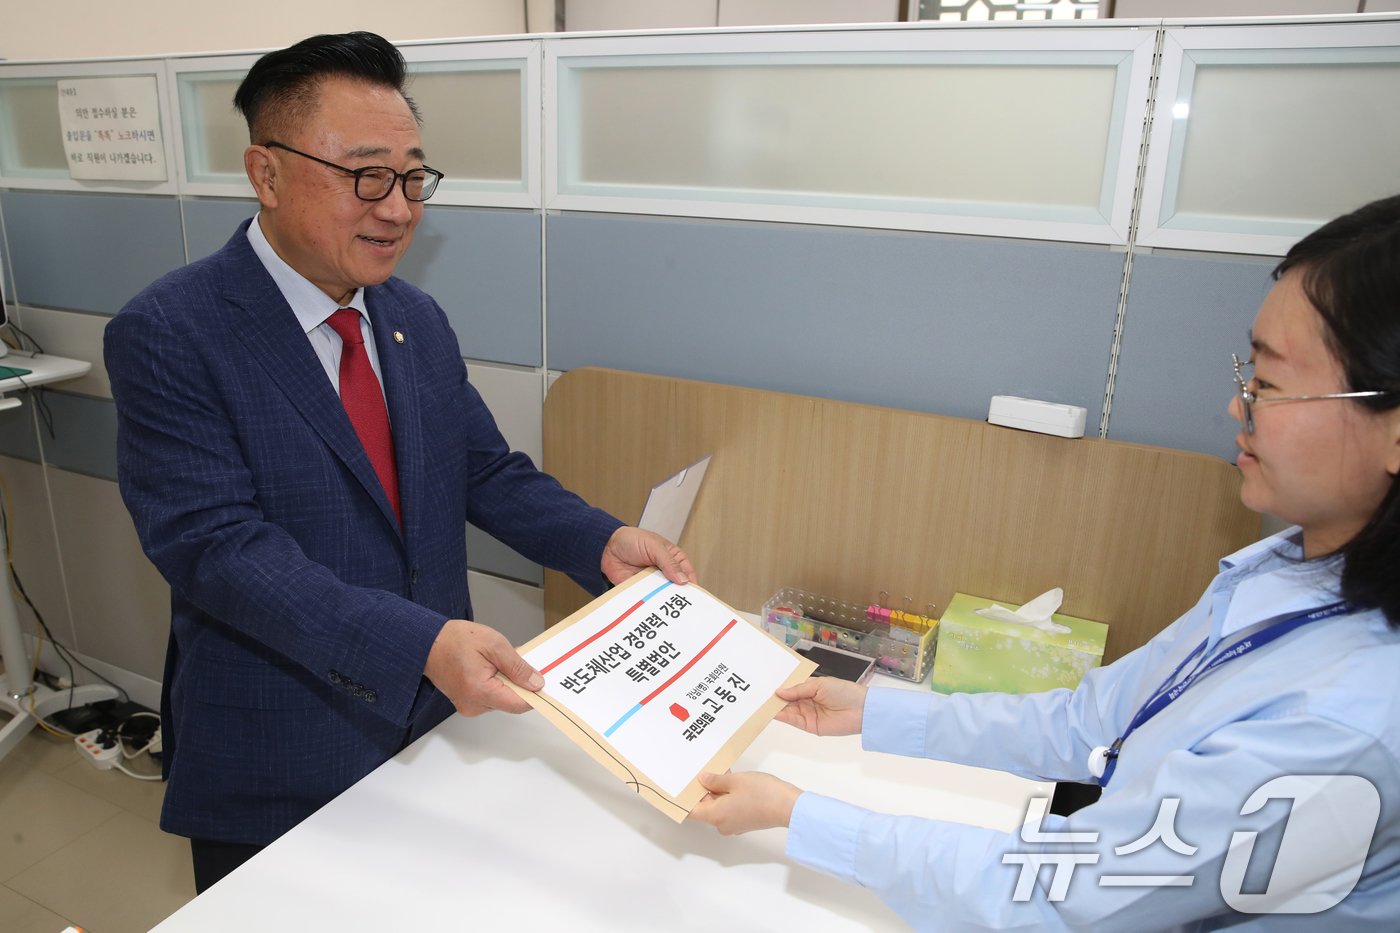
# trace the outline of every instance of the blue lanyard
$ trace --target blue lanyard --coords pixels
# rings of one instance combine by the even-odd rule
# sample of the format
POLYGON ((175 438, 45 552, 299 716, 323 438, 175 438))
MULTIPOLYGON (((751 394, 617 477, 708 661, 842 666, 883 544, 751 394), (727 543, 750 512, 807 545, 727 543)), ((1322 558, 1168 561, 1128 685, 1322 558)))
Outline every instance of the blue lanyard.
POLYGON ((1168 706, 1194 684, 1221 665, 1250 653, 1307 624, 1350 612, 1354 609, 1349 602, 1341 601, 1286 617, 1256 632, 1239 639, 1206 661, 1205 651, 1208 639, 1196 646, 1138 710, 1124 733, 1109 746, 1096 748, 1090 756, 1091 772, 1102 766, 1102 775, 1097 778, 1100 786, 1106 786, 1113 774, 1122 745, 1133 732, 1168 706), (1194 661, 1196 665, 1182 677, 1182 671, 1194 661))

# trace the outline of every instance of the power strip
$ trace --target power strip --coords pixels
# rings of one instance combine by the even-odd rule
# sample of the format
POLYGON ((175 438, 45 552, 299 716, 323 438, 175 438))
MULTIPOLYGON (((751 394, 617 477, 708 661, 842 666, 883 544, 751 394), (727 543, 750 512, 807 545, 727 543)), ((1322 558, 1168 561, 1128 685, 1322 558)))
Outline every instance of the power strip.
POLYGON ((74 737, 75 746, 81 756, 99 770, 108 770, 113 768, 121 756, 121 748, 115 734, 102 729, 95 729, 74 737))

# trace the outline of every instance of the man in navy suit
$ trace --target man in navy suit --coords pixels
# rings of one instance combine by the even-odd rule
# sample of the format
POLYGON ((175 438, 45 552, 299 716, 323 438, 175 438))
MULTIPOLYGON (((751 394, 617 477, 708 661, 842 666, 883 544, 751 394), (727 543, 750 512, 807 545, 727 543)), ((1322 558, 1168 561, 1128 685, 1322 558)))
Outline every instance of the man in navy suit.
POLYGON ((446 315, 428 295, 392 276, 440 176, 424 163, 416 110, 403 91, 405 63, 393 45, 370 33, 314 37, 258 60, 234 97, 251 130, 244 165, 262 208, 218 253, 166 275, 131 301, 106 328, 105 358, 119 417, 119 481, 145 551, 172 587, 172 623, 161 699, 167 785, 161 826, 191 839, 197 888, 201 891, 451 714, 529 708, 494 676, 537 690, 543 681, 498 632, 470 620, 465 534, 468 521, 594 592, 652 565, 680 584, 695 576, 685 555, 671 543, 592 508, 508 447, 468 377, 446 315))

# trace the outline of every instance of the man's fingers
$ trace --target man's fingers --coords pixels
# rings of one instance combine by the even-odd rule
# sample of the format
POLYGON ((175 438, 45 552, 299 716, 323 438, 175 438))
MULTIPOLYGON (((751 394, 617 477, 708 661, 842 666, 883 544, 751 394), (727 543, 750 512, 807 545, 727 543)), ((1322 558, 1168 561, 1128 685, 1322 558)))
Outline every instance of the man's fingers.
POLYGON ((449 620, 435 641, 424 671, 431 682, 449 698, 458 712, 465 716, 475 716, 493 710, 522 714, 532 707, 506 683, 513 684, 524 690, 537 691, 544 685, 543 677, 523 659, 498 631, 467 620, 449 620))
POLYGON ((675 582, 686 583, 698 583, 698 578, 688 557, 677 545, 671 544, 668 548, 682 576, 683 577, 675 582))
POLYGON ((642 540, 645 553, 644 563, 652 564, 662 571, 668 580, 678 584, 690 583, 694 576, 690 569, 688 559, 680 548, 659 535, 648 532, 642 540))
POLYGON ((498 636, 499 640, 493 639, 492 642, 482 647, 481 654, 489 662, 505 677, 522 688, 533 691, 539 691, 544 685, 544 678, 518 654, 505 640, 503 636, 498 636))
POLYGON ((645 567, 657 567, 672 583, 683 584, 696 581, 696 576, 687 555, 676 545, 658 534, 629 526, 622 526, 616 530, 605 547, 601 569, 612 582, 619 583, 645 567))
POLYGON ((503 683, 495 678, 491 678, 478 697, 478 701, 482 706, 482 712, 496 710, 507 713, 518 714, 526 712, 533 708, 531 704, 522 698, 503 683))

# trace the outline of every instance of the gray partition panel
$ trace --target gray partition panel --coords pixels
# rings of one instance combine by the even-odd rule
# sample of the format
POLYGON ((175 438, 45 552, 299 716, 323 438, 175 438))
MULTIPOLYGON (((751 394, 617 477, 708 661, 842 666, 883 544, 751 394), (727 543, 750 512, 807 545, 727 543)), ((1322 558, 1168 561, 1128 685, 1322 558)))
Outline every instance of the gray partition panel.
POLYGON ((431 294, 443 307, 457 334, 463 357, 538 367, 542 363, 542 329, 539 214, 528 211, 486 210, 429 204, 397 274, 431 294))
POLYGON ((207 199, 185 198, 181 200, 185 228, 185 239, 189 261, 193 262, 212 254, 225 245, 242 221, 254 215, 259 207, 257 200, 239 199, 207 199))
POLYGON ((114 481, 117 477, 117 461, 116 448, 117 422, 115 404, 110 400, 71 394, 59 391, 47 391, 45 398, 52 416, 53 436, 45 429, 41 439, 48 464, 73 472, 114 481))
POLYGON ((155 279, 185 263, 179 209, 174 197, 7 191, 1 193, 16 296, 19 302, 46 307, 114 315, 126 302, 155 279))
POLYGON ((0 413, 0 454, 35 462, 41 461, 35 425, 36 396, 47 408, 50 419, 39 418, 44 459, 48 464, 71 471, 110 480, 116 480, 116 415, 113 401, 49 390, 17 393, 23 406, 0 413))
POLYGON ((8 251, 3 234, 3 224, 0 224, 0 294, 4 295, 7 304, 13 304, 16 300, 14 296, 14 287, 9 272, 9 264, 5 261, 8 251))
MULTIPOLYGON (((114 402, 56 391, 48 391, 43 394, 52 414, 53 436, 44 431, 43 440, 45 459, 49 464, 69 471, 116 481, 116 413, 114 402)), ((485 533, 469 525, 467 531, 471 568, 536 585, 542 585, 542 568, 485 533)), ((38 462, 30 405, 33 401, 25 393, 25 407, 0 413, 0 454, 38 462)))
POLYGON ((575 214, 548 218, 548 364, 554 370, 596 365, 985 419, 992 394, 1010 394, 1084 406, 1095 424, 1102 404, 1124 256, 1104 248, 881 231, 575 214))
POLYGON ((543 585, 543 570, 539 565, 525 558, 509 547, 469 523, 466 530, 469 568, 537 586, 543 585))
POLYGON ((1207 258, 1159 253, 1135 256, 1109 428, 1110 438, 1206 452, 1233 461, 1238 450, 1233 441, 1239 426, 1226 411, 1233 389, 1229 353, 1248 354, 1247 330, 1271 285, 1270 271, 1277 260, 1236 257, 1207 258))
POLYGON ((0 454, 36 463, 40 461, 40 454, 35 433, 32 404, 33 392, 24 391, 17 393, 10 393, 10 397, 19 398, 22 403, 20 407, 8 409, 0 413, 0 454))

